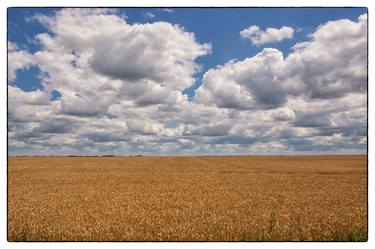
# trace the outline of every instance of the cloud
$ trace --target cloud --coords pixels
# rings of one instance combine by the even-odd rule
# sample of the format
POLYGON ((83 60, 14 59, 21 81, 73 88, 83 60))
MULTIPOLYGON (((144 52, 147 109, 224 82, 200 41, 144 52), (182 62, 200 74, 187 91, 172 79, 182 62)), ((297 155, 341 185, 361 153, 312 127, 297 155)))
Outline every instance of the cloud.
POLYGON ((145 15, 147 17, 151 19, 155 18, 155 14, 154 14, 150 12, 146 12, 145 15))
POLYGON ((49 102, 50 96, 46 93, 38 89, 38 90, 30 92, 25 92, 20 89, 17 87, 12 86, 8 86, 8 95, 11 99, 11 101, 19 101, 28 105, 49 105, 49 102))
POLYGON ((179 89, 190 87, 194 82, 193 74, 201 67, 194 61, 197 57, 208 54, 211 48, 211 44, 197 44, 194 34, 185 31, 182 27, 164 22, 157 22, 150 24, 127 24, 124 19, 116 15, 111 11, 104 9, 63 9, 53 17, 45 16, 39 16, 35 18, 43 23, 55 34, 53 38, 46 34, 41 34, 37 37, 46 48, 73 50, 79 55, 85 54, 90 66, 95 71, 111 78, 134 82, 142 80, 151 80, 161 84, 162 83, 172 88, 179 89))
POLYGON ((10 126, 14 128, 14 132, 25 132, 30 131, 42 121, 49 117, 53 109, 53 105, 49 101, 49 94, 40 90, 29 92, 25 92, 17 87, 12 86, 8 85, 8 119, 10 126))
POLYGON ((280 121, 293 120, 295 117, 295 112, 291 109, 285 106, 286 107, 279 108, 273 111, 272 116, 275 119, 273 120, 280 121))
POLYGON ((28 52, 24 50, 19 50, 19 48, 17 44, 16 43, 8 42, 8 80, 12 82, 16 79, 16 74, 17 70, 23 70, 27 69, 35 63, 31 54, 28 52))
POLYGON ((98 116, 99 114, 106 113, 108 105, 105 101, 98 96, 83 96, 77 93, 69 95, 68 96, 66 92, 61 98, 60 113, 68 115, 79 116, 98 116))
POLYGON ((272 153, 276 154, 311 153, 362 153, 366 151, 367 113, 367 39, 366 14, 354 21, 343 19, 321 24, 304 42, 296 43, 287 58, 278 49, 264 48, 257 54, 241 60, 230 60, 226 64, 206 70, 192 100, 182 90, 194 85, 196 73, 203 68, 197 63, 198 57, 210 54, 211 44, 199 43, 194 33, 186 31, 183 27, 165 22, 128 24, 115 10, 101 9, 62 9, 51 15, 35 15, 32 20, 42 23, 49 31, 32 37, 42 46, 34 53, 21 49, 22 44, 8 43, 9 85, 17 76, 16 71, 36 66, 43 72, 40 79, 43 89, 27 92, 15 86, 8 85, 9 150, 11 154, 151 154, 257 154, 272 153), (51 98, 55 91, 61 93, 59 98, 51 98))
POLYGON ((154 122, 151 121, 153 120, 138 120, 132 119, 134 120, 129 120, 127 121, 127 125, 129 129, 130 132, 133 132, 137 134, 148 135, 154 135, 161 134, 159 133, 163 130, 163 126, 162 124, 158 124, 154 122))
POLYGON ((311 39, 309 42, 297 43, 294 47, 294 51, 286 58, 288 81, 293 84, 298 84, 298 82, 303 82, 303 87, 302 92, 313 99, 327 99, 338 98, 352 92, 360 92, 365 93, 367 90, 367 15, 365 14, 359 17, 357 22, 346 19, 328 22, 318 27, 317 30, 310 35, 311 39))
POLYGON ((366 15, 361 15, 356 22, 345 19, 329 22, 320 26, 310 35, 311 40, 301 43, 297 43, 294 47, 294 51, 284 59, 282 52, 276 49, 265 48, 255 56, 247 58, 242 61, 231 61, 224 65, 210 70, 204 75, 202 85, 198 88, 195 100, 200 103, 214 104, 219 107, 239 109, 270 108, 277 108, 285 104, 288 96, 305 96, 310 99, 333 99, 340 98, 350 93, 358 92, 365 93, 367 89, 367 30, 366 15), (333 49, 332 44, 337 44, 333 49), (237 96, 237 98, 230 97, 237 96))
POLYGON ((208 124, 210 125, 195 126, 189 127, 185 133, 187 135, 196 135, 213 137, 220 136, 228 135, 230 131, 231 127, 229 124, 208 124))
POLYGON ((246 109, 264 109, 275 108, 283 105, 286 101, 286 86, 280 78, 286 66, 282 53, 276 49, 265 48, 262 52, 253 57, 240 61, 232 61, 221 67, 209 70, 203 77, 202 86, 198 89, 194 100, 200 103, 209 104, 213 102, 219 107, 225 108, 246 109))
POLYGON ((278 42, 279 42, 285 39, 289 39, 293 37, 294 31, 295 30, 291 27, 284 26, 279 29, 273 28, 268 28, 264 31, 260 30, 259 26, 253 25, 245 29, 240 32, 240 36, 249 40, 252 44, 257 46, 262 45, 267 43, 278 42))
POLYGON ((327 127, 332 125, 328 115, 329 114, 319 111, 316 112, 310 113, 302 113, 297 115, 296 120, 294 124, 297 127, 327 127))
POLYGON ((192 76, 199 68, 198 64, 193 61, 198 57, 207 54, 210 50, 210 44, 197 44, 193 34, 185 32, 182 28, 163 22, 157 22, 152 24, 139 24, 131 26, 127 25, 124 27, 124 31, 120 36, 99 40, 96 44, 94 53, 91 59, 91 64, 94 70, 117 79, 126 80, 132 82, 142 80, 150 80, 162 83, 174 89, 181 89, 189 87, 195 82, 192 76))
POLYGON ((33 129, 34 132, 47 133, 67 133, 73 130, 74 126, 72 121, 64 119, 55 119, 51 120, 45 120, 40 123, 39 126, 33 129))
POLYGON ((162 11, 170 13, 175 13, 174 9, 168 8, 163 8, 162 11))
POLYGON ((8 41, 7 44, 8 52, 10 52, 15 51, 19 49, 17 44, 13 42, 8 41))
POLYGON ((210 44, 198 44, 195 40, 194 34, 186 32, 182 27, 163 22, 159 22, 151 24, 139 24, 129 25, 120 17, 105 9, 63 9, 54 16, 36 16, 35 19, 40 20, 53 34, 42 33, 36 36, 45 49, 34 54, 34 58, 42 70, 48 73, 49 77, 43 78, 49 91, 58 90, 61 94, 61 113, 80 116, 91 116, 104 114, 113 101, 130 101, 137 105, 144 106, 157 104, 166 100, 174 91, 190 87, 195 81, 193 76, 200 66, 194 60, 199 56, 207 54, 210 49, 210 44), (77 82, 86 82, 78 85, 77 82), (82 97, 77 97, 77 93, 82 97))
POLYGON ((258 154, 266 154, 270 153, 275 154, 279 154, 283 151, 285 154, 285 150, 289 149, 287 147, 287 146, 279 142, 275 141, 273 142, 258 142, 251 146, 252 151, 256 152, 258 154))

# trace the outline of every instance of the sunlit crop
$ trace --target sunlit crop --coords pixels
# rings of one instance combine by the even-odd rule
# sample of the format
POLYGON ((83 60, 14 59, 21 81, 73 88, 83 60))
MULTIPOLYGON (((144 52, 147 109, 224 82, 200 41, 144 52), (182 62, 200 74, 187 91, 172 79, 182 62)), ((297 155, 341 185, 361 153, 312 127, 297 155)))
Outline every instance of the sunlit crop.
POLYGON ((230 241, 244 241, 263 240, 267 241, 302 240, 326 241, 367 240, 367 183, 366 156, 315 156, 313 157, 9 157, 8 172, 8 240, 13 241, 230 241))

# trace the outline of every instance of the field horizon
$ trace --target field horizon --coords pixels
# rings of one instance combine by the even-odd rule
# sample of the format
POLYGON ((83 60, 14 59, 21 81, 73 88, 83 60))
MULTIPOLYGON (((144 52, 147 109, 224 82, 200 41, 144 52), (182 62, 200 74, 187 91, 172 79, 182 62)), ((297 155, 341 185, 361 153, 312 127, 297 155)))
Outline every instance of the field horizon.
POLYGON ((155 154, 151 155, 145 154, 118 155, 114 155, 108 154, 110 155, 8 155, 7 158, 18 157, 75 157, 341 157, 360 156, 367 157, 367 154, 290 154, 286 155, 274 154, 261 154, 257 155, 235 154, 196 154, 198 155, 192 154, 182 154, 184 155, 173 154, 159 155, 155 154))
POLYGON ((160 157, 145 156, 121 157, 80 157, 9 157, 8 172, 8 241, 15 241, 367 241, 367 156, 226 156, 160 157))

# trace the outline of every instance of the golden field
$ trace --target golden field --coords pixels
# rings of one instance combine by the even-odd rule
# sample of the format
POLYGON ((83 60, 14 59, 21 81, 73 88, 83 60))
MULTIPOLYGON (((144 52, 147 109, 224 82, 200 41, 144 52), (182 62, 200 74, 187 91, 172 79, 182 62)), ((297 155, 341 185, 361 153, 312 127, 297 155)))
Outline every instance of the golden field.
POLYGON ((349 241, 367 241, 367 156, 256 157, 9 157, 8 172, 8 241, 251 241, 255 240, 274 241, 294 240, 303 241, 349 241))

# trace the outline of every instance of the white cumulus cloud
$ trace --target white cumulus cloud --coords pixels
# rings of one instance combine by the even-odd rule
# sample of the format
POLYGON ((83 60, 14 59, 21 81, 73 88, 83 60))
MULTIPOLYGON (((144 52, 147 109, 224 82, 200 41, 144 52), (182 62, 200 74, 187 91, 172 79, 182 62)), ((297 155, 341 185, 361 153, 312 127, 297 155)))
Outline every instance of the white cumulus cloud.
POLYGON ((334 99, 342 97, 350 93, 365 93, 367 89, 367 32, 366 15, 361 15, 356 22, 345 19, 329 22, 318 27, 316 31, 311 34, 311 40, 301 43, 297 43, 294 47, 294 51, 284 59, 282 52, 276 49, 266 48, 256 55, 240 61, 232 61, 224 65, 210 70, 204 75, 202 83, 196 93, 195 100, 200 103, 213 104, 219 107, 242 109, 267 108, 276 108, 286 103, 288 96, 305 96, 310 99, 334 99))
MULTIPOLYGON (((341 19, 322 24, 309 36, 307 41, 295 44, 291 53, 287 56, 277 49, 265 48, 257 54, 241 60, 231 60, 223 65, 205 71, 200 85, 191 99, 182 91, 195 83, 196 74, 201 68, 196 58, 210 54, 211 44, 198 42, 196 35, 180 26, 164 22, 130 24, 113 9, 61 9, 51 16, 36 15, 32 19, 45 25, 49 32, 39 33, 34 37, 42 48, 33 53, 21 49, 22 44, 8 43, 8 89, 9 149, 11 154, 170 154, 223 154, 282 153, 363 152, 366 147, 367 117, 367 15, 362 15, 356 20, 341 19), (41 69, 41 89, 27 92, 14 85, 17 70, 27 70, 31 65, 41 69), (58 99, 51 99, 53 90, 62 94, 58 99)), ((257 32, 254 45, 282 39, 285 29, 268 29, 262 31, 254 27, 243 33, 245 37, 257 32)))
POLYGON ((258 26, 254 25, 245 29, 240 32, 240 36, 247 39, 253 44, 257 46, 262 45, 267 43, 278 42, 279 42, 285 39, 289 39, 293 37, 294 31, 293 27, 284 26, 279 29, 275 28, 268 28, 264 31, 259 28, 258 26))

